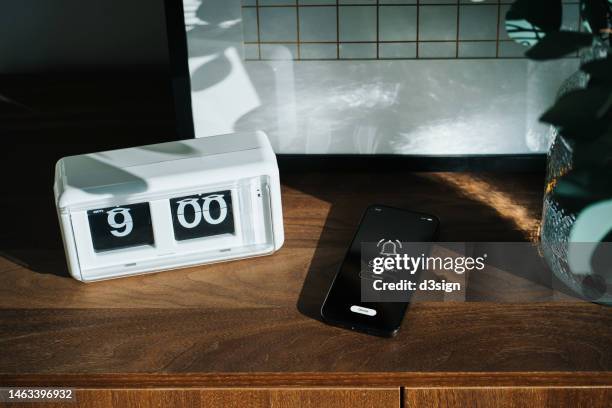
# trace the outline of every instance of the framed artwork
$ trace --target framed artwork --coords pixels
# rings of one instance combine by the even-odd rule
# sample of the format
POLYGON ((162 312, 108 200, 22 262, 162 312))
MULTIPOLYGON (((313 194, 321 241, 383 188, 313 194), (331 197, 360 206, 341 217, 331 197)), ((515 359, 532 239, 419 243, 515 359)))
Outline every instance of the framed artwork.
MULTIPOLYGON (((186 123, 193 128, 195 138, 240 131, 264 130, 269 137, 276 153, 281 155, 383 155, 438 158, 499 156, 512 157, 541 156, 549 146, 549 129, 538 122, 539 114, 553 102, 560 85, 577 69, 578 61, 574 56, 550 63, 532 63, 523 57, 524 49, 506 35, 503 20, 509 5, 498 1, 475 2, 451 0, 435 2, 376 1, 226 0, 182 0, 182 11, 186 46, 174 48, 173 59, 189 78, 191 99, 181 107, 186 123)), ((564 10, 564 25, 578 26, 578 4, 568 3, 564 10)))

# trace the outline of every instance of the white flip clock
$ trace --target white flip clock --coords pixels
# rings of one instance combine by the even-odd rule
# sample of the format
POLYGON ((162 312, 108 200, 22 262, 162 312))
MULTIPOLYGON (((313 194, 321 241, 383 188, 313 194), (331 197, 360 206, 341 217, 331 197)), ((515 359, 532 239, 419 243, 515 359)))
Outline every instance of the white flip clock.
POLYGON ((275 155, 265 133, 258 132, 223 135, 62 158, 56 165, 54 192, 69 270, 74 279, 86 282, 216 262, 271 254, 282 246, 284 239, 279 174, 275 155))

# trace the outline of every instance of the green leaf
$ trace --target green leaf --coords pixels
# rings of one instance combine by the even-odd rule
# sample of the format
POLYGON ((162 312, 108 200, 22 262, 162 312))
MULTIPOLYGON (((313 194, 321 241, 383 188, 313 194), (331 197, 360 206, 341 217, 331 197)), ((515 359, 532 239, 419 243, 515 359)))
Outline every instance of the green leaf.
POLYGON ((505 27, 510 38, 521 44, 531 46, 535 44, 548 33, 559 30, 561 26, 562 18, 562 7, 561 0, 517 0, 511 6, 506 15, 505 27))
POLYGON ((573 154, 573 167, 576 169, 581 169, 586 168, 595 169, 599 168, 606 169, 612 169, 612 130, 609 129, 605 134, 593 141, 577 143, 575 144, 573 154))
POLYGON ((562 21, 562 4, 561 0, 517 0, 511 6, 506 15, 506 19, 513 20, 524 19, 537 26, 546 32, 556 31, 560 29, 562 21))
POLYGON ((609 86, 612 85, 612 56, 608 56, 607 58, 598 60, 591 61, 582 65, 580 69, 590 75, 590 86, 607 85, 609 86))
POLYGON ((550 32, 541 40, 524 54, 529 58, 535 60, 547 60, 560 58, 577 51, 592 44, 593 38, 591 34, 569 31, 550 32))
POLYGON ((597 34, 599 33, 601 29, 607 28, 608 21, 607 20, 607 15, 609 11, 609 2, 606 0, 581 0, 580 5, 580 10, 581 16, 587 27, 592 33, 597 34))
POLYGON ((610 127, 610 114, 612 106, 612 88, 606 87, 592 87, 594 88, 580 89, 569 92, 558 99, 554 106, 544 113, 539 120, 559 127, 564 136, 574 139, 594 139, 598 137, 610 127))
POLYGON ((552 197, 556 201, 569 212, 577 213, 582 209, 594 202, 612 198, 612 168, 587 168, 583 169, 576 169, 569 172, 564 176, 560 178, 553 190, 552 197))

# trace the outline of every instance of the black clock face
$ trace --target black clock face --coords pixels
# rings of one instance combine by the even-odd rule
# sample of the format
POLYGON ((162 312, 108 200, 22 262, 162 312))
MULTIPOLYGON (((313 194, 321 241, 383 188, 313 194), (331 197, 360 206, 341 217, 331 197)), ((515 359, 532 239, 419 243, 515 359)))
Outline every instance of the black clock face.
POLYGON ((187 196, 170 199, 170 203, 175 239, 178 241, 213 236, 223 234, 231 234, 235 233, 233 208, 231 196, 231 192, 227 190, 217 192, 187 196))
POLYGON ((149 203, 139 203, 137 204, 127 205, 90 210, 87 212, 94 250, 97 252, 109 251, 124 248, 143 245, 153 245, 154 241, 149 203))

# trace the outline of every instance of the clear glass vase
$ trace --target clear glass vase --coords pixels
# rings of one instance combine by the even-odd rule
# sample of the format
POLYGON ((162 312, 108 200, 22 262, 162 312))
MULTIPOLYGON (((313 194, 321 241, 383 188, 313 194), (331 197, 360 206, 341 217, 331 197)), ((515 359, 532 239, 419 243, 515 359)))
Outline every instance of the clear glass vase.
MULTIPOLYGON (((563 207, 554 197, 552 193, 555 185, 560 178, 572 169, 574 147, 573 142, 563 137, 556 128, 551 126, 549 136, 552 143, 547 155, 546 179, 540 235, 540 247, 544 257, 555 276, 579 295, 601 303, 612 304, 612 293, 606 293, 593 299, 589 279, 583 275, 577 275, 572 272, 568 264, 568 250, 571 243, 570 238, 571 231, 579 214, 563 207)), ((577 71, 562 84, 557 95, 557 99, 570 91, 586 87, 589 78, 587 74, 582 71, 577 71)), ((605 58, 609 49, 607 45, 595 40, 594 46, 581 53, 581 59, 582 63, 601 58, 605 58)))
POLYGON ((553 142, 547 156, 546 181, 544 194, 542 220, 540 232, 541 248, 543 255, 552 271, 558 278, 578 293, 581 293, 581 280, 572 273, 567 262, 567 256, 571 229, 578 214, 568 211, 554 199, 552 192, 557 181, 572 168, 573 149, 571 143, 557 133, 556 129, 552 128, 553 136, 553 142))

